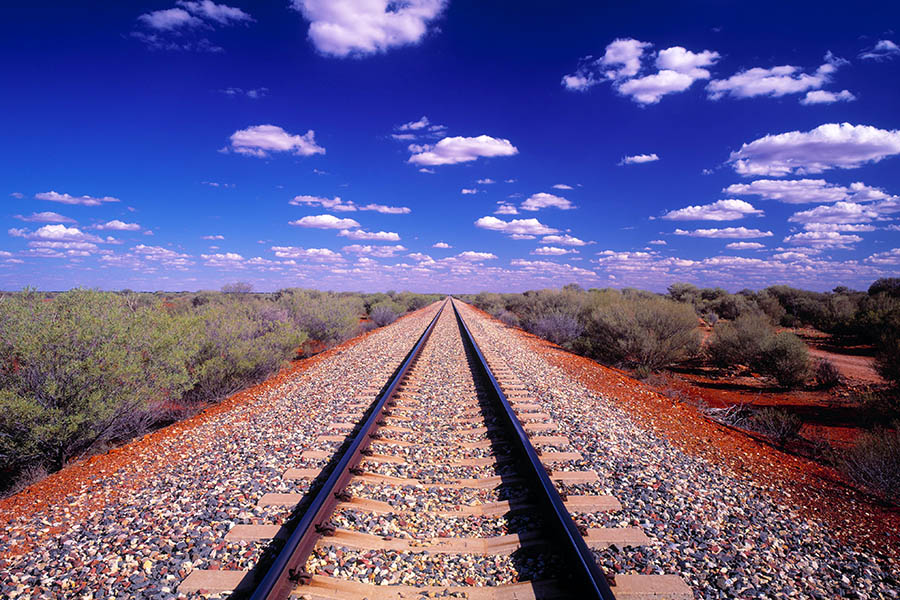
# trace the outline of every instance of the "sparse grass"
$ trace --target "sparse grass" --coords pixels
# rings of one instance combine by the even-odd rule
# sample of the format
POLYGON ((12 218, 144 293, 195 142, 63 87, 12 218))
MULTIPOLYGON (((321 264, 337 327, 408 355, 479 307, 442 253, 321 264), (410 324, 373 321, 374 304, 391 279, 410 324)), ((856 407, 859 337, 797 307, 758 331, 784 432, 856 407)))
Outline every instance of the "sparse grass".
POLYGON ((895 421, 892 429, 879 429, 873 432, 863 434, 852 448, 843 455, 840 462, 842 469, 847 476, 860 485, 872 491, 886 501, 895 504, 900 504, 900 422, 895 421))

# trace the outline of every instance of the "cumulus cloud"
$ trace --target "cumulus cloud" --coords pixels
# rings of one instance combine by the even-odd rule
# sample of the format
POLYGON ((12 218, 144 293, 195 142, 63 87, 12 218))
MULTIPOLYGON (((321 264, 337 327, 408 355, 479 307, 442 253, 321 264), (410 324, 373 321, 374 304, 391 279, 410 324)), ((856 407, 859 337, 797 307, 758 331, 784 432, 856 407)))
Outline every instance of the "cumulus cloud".
POLYGON ((724 193, 736 195, 757 195, 765 199, 774 200, 791 204, 814 203, 829 203, 844 200, 848 200, 856 202, 864 202, 887 199, 889 195, 877 188, 871 187, 859 182, 852 183, 849 188, 828 183, 822 179, 778 180, 763 180, 754 181, 748 184, 733 184, 724 189, 724 193))
POLYGON ((565 190, 571 190, 575 189, 571 186, 566 184, 555 184, 552 186, 554 189, 565 190))
POLYGON ((445 137, 433 145, 410 145, 409 149, 413 153, 408 160, 409 163, 421 165, 433 166, 455 164, 473 161, 481 157, 489 157, 510 156, 518 154, 518 150, 509 140, 485 135, 480 135, 476 137, 445 137))
POLYGON ((724 239, 733 238, 742 239, 751 238, 770 237, 774 234, 770 231, 762 231, 758 229, 750 229, 743 227, 728 227, 730 228, 708 229, 698 229, 691 231, 676 229, 674 234, 684 236, 706 238, 719 238, 724 239))
POLYGON ((496 183, 493 179, 489 178, 485 178, 481 179, 478 179, 476 183, 479 184, 487 185, 496 183))
POLYGON ((237 268, 243 266, 244 258, 241 254, 234 253, 229 252, 227 253, 201 254, 201 258, 205 261, 204 265, 216 268, 237 268))
POLYGON ((584 246, 594 242, 587 242, 568 234, 561 235, 550 235, 544 236, 541 240, 542 243, 549 244, 557 244, 571 246, 584 246))
POLYGON ((222 235, 218 234, 213 234, 215 235, 208 235, 202 236, 202 238, 200 239, 207 240, 223 240, 226 238, 222 235))
POLYGON ((100 224, 94 226, 94 229, 101 230, 130 231, 139 231, 142 227, 136 223, 128 223, 116 219, 100 224))
POLYGON ((461 194, 464 195, 470 195, 477 194, 479 190, 472 188, 465 188, 461 189, 461 194))
POLYGON ((510 221, 504 221, 495 217, 485 216, 475 221, 476 227, 496 231, 510 235, 529 235, 527 236, 554 234, 559 230, 547 226, 541 223, 536 219, 514 219, 510 221))
POLYGON ((75 219, 73 219, 57 213, 48 211, 37 213, 33 213, 27 216, 21 215, 13 215, 16 219, 27 222, 48 223, 76 223, 75 219))
POLYGON ((577 254, 579 250, 550 246, 543 246, 537 248, 530 253, 534 255, 549 256, 560 256, 570 254, 577 254))
POLYGON ((657 161, 660 159, 656 153, 652 153, 650 154, 641 154, 630 156, 626 156, 617 164, 621 165, 634 164, 639 164, 657 161))
POLYGON ((250 22, 254 20, 249 14, 238 8, 216 3, 211 0, 189 1, 182 0, 176 3, 188 10, 193 14, 222 25, 229 25, 235 23, 246 22, 250 22))
POLYGON ((173 50, 211 52, 222 52, 223 48, 217 46, 204 37, 198 38, 189 34, 241 23, 247 23, 255 21, 250 15, 238 8, 216 3, 211 0, 188 1, 183 0, 176 3, 176 7, 154 11, 140 15, 137 20, 143 29, 131 32, 131 37, 140 41, 150 48, 158 50, 173 50))
POLYGON ((67 193, 60 194, 52 190, 48 192, 35 194, 36 199, 56 202, 71 205, 94 206, 99 206, 104 203, 120 202, 118 198, 108 196, 102 197, 94 197, 86 195, 75 197, 67 193))
POLYGON ((839 58, 828 52, 825 56, 825 62, 812 74, 803 73, 799 67, 785 65, 768 68, 752 68, 738 73, 726 79, 711 81, 707 86, 707 91, 710 98, 716 100, 728 95, 737 98, 747 98, 759 96, 778 97, 818 89, 829 82, 832 76, 840 66, 850 64, 846 60, 839 58))
POLYGON ((871 232, 877 229, 874 225, 862 224, 840 223, 807 222, 802 225, 805 231, 826 231, 849 232, 859 233, 866 232, 871 232))
POLYGON ((409 0, 399 3, 388 0, 292 0, 292 5, 310 22, 309 37, 315 47, 324 54, 339 57, 370 54, 385 51, 390 48, 417 43, 426 34, 429 24, 439 16, 447 4, 447 0, 409 0))
POLYGON ((109 243, 116 242, 112 237, 105 240, 97 236, 86 233, 75 227, 68 227, 62 224, 56 224, 54 225, 45 225, 33 231, 22 229, 13 228, 8 230, 9 235, 15 237, 19 237, 31 240, 36 240, 66 242, 72 242, 109 243))
POLYGON ((562 197, 551 194, 541 192, 532 195, 518 206, 520 209, 528 211, 537 211, 544 208, 554 207, 563 210, 568 210, 576 208, 570 201, 562 197))
POLYGON ((799 103, 806 105, 819 104, 829 104, 839 102, 847 102, 857 100, 854 94, 845 89, 840 92, 836 93, 824 90, 809 91, 799 103))
POLYGON ((819 173, 832 168, 851 169, 900 153, 900 130, 883 130, 872 126, 828 123, 807 132, 795 131, 774 135, 767 135, 742 146, 740 150, 731 153, 728 162, 733 164, 735 171, 742 175, 781 176, 793 174, 819 173))
POLYGON ((177 28, 198 26, 202 24, 202 20, 190 14, 188 11, 181 8, 172 8, 154 11, 141 15, 137 18, 141 23, 150 28, 163 31, 169 31, 177 28))
POLYGON ((432 247, 436 248, 445 249, 452 248, 452 246, 446 243, 441 241, 441 242, 434 243, 432 247))
POLYGON ((496 255, 489 252, 469 251, 465 251, 456 255, 454 258, 461 260, 475 262, 480 262, 486 260, 498 259, 496 255))
POLYGON ((885 265, 900 265, 900 248, 895 248, 888 251, 873 254, 865 259, 865 262, 874 264, 885 265))
POLYGON ((737 250, 753 250, 765 248, 764 244, 759 243, 755 242, 733 242, 726 245, 726 249, 737 250))
POLYGON ((664 246, 668 243, 664 240, 658 239, 656 240, 652 240, 647 244, 652 245, 657 245, 664 246))
POLYGON ((715 64, 720 57, 717 52, 706 50, 696 53, 679 46, 670 47, 657 53, 655 63, 657 72, 638 76, 642 69, 642 59, 644 52, 651 44, 632 39, 618 39, 607 46, 604 56, 597 59, 589 56, 581 60, 575 73, 563 77, 562 86, 575 91, 584 91, 603 81, 612 81, 614 87, 620 94, 629 96, 639 104, 646 105, 657 103, 664 95, 685 91, 698 79, 708 79, 711 75, 707 68, 715 64))
POLYGON ((840 201, 830 205, 819 206, 813 209, 798 212, 791 216, 787 221, 799 223, 864 223, 877 219, 879 215, 878 211, 873 209, 873 205, 864 205, 840 201))
POLYGON ((861 237, 854 235, 849 235, 838 232, 830 231, 814 231, 810 232, 804 232, 791 235, 784 238, 784 242, 792 245, 809 246, 817 248, 851 249, 854 244, 863 241, 861 237))
POLYGON ((408 214, 412 211, 407 207, 399 207, 377 204, 357 205, 352 201, 344 201, 340 197, 328 198, 309 195, 298 195, 289 201, 289 205, 300 206, 318 206, 330 210, 340 212, 369 211, 373 211, 385 214, 408 214))
POLYGON ((859 54, 859 58, 866 60, 874 60, 878 61, 887 60, 900 56, 900 46, 890 40, 879 40, 872 48, 864 50, 859 54))
POLYGON ((388 206, 379 204, 367 204, 359 207, 360 210, 365 211, 374 211, 383 214, 407 214, 411 213, 411 209, 407 207, 388 206))
POLYGON ((385 241, 400 241, 400 235, 394 232, 379 231, 377 232, 370 232, 362 230, 351 230, 343 229, 337 234, 340 236, 356 240, 385 241))
POLYGON ((329 214, 321 214, 323 215, 307 216, 297 220, 288 222, 290 225, 310 228, 331 229, 353 229, 361 226, 358 222, 349 218, 339 218, 329 214))
POLYGON ((298 156, 307 156, 325 153, 325 149, 316 144, 314 130, 308 130, 303 136, 290 134, 280 127, 272 125, 256 125, 234 132, 230 138, 230 149, 236 153, 263 158, 267 157, 274 152, 289 152, 298 156))
POLYGON ((494 212, 494 214, 503 215, 515 215, 519 214, 518 209, 513 205, 502 201, 498 203, 498 208, 494 212))
POLYGON ((762 216, 764 211, 756 209, 749 203, 738 199, 725 199, 710 204, 690 206, 668 212, 660 218, 668 220, 703 220, 720 221, 737 220, 751 215, 762 216))
POLYGON ((306 248, 291 246, 272 246, 271 249, 277 258, 296 259, 306 259, 318 262, 332 262, 344 260, 342 255, 327 248, 306 248))
POLYGON ((346 252, 371 256, 382 258, 388 258, 393 257, 399 252, 403 252, 408 249, 401 245, 378 246, 353 244, 341 248, 346 252))

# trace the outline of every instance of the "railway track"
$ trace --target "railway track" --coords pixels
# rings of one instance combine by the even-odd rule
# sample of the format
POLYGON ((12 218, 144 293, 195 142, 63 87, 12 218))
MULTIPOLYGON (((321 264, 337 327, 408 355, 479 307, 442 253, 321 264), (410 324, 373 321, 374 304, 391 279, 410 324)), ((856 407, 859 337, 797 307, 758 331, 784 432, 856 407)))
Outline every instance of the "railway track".
POLYGON ((476 599, 575 598, 627 599, 694 598, 690 589, 676 576, 601 573, 591 549, 650 543, 638 528, 587 528, 576 524, 570 514, 620 510, 619 502, 611 496, 562 494, 558 491, 598 480, 595 472, 582 468, 580 454, 568 450, 568 441, 512 372, 473 338, 455 302, 448 298, 389 381, 375 393, 362 421, 335 421, 318 441, 323 449, 303 452, 297 466, 285 468, 285 480, 316 480, 306 494, 265 494, 259 503, 299 507, 292 533, 277 525, 236 525, 226 536, 230 541, 276 539, 284 546, 271 563, 256 571, 193 571, 178 588, 180 593, 235 591, 254 600, 293 598, 319 599, 452 597, 476 599))

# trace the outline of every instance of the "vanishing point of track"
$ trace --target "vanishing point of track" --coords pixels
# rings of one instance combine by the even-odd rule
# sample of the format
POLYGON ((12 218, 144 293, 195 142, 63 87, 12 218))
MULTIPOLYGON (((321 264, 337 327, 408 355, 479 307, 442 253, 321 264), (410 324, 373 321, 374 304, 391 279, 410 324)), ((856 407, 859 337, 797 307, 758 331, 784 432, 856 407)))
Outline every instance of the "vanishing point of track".
MULTIPOLYGON (((287 468, 285 479, 314 478, 318 484, 304 497, 279 498, 286 503, 300 504, 302 512, 277 557, 261 572, 195 571, 180 585, 179 592, 236 590, 239 596, 260 600, 295 598, 315 599, 456 597, 461 598, 574 598, 595 599, 693 598, 691 590, 676 576, 602 573, 590 549, 649 543, 638 528, 588 529, 576 525, 569 513, 619 510, 615 497, 561 495, 556 486, 596 481, 596 472, 577 470, 580 454, 557 450, 569 444, 514 374, 486 349, 479 348, 455 300, 446 300, 388 382, 376 393, 360 423, 333 423, 327 441, 343 442, 324 470, 287 468), (379 490, 394 488, 424 498, 402 507, 373 498, 379 490), (468 537, 447 534, 455 527, 468 537)), ((287 533, 277 526, 237 525, 228 534, 229 540, 281 538, 287 533)))

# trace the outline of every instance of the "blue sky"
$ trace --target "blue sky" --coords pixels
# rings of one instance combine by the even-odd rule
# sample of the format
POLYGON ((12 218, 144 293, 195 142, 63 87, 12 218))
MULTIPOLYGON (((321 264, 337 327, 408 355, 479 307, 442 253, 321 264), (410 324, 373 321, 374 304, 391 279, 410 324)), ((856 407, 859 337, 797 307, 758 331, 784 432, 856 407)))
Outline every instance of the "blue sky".
POLYGON ((5 91, 0 97, 3 138, 0 154, 4 209, 0 213, 0 288, 215 289, 228 281, 248 280, 260 291, 296 286, 343 290, 518 291, 577 282, 586 287, 629 286, 661 290, 676 280, 736 290, 782 283, 823 291, 842 284, 864 290, 876 277, 900 275, 900 34, 888 28, 900 18, 900 7, 884 2, 850 12, 840 3, 648 3, 510 3, 451 0, 295 0, 226 2, 164 0, 126 3, 46 3, 8 8, 0 38, 5 91))

